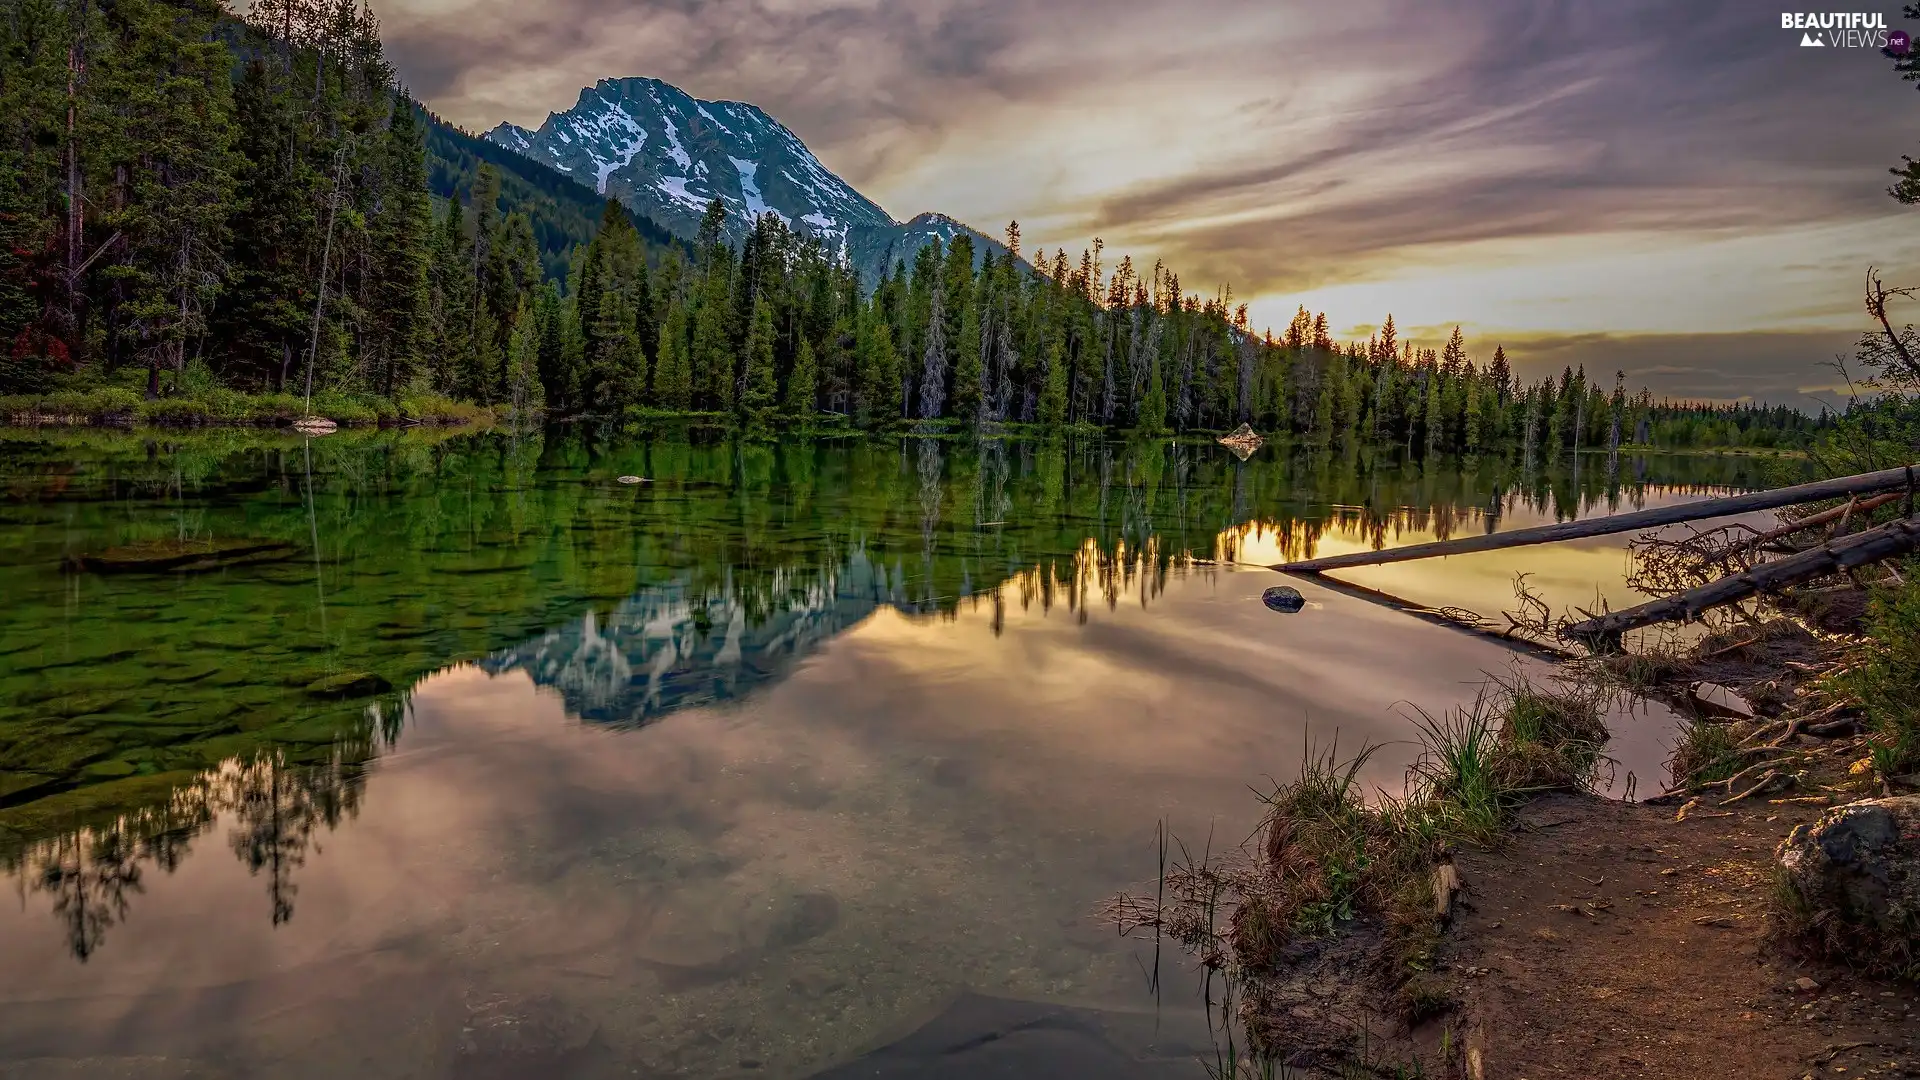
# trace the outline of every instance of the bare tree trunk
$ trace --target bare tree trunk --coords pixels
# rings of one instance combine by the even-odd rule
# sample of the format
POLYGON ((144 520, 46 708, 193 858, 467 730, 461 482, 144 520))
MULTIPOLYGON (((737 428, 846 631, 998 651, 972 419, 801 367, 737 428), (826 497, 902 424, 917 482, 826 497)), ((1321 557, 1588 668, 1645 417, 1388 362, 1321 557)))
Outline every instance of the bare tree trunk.
POLYGON ((67 257, 64 293, 69 324, 66 329, 73 345, 79 345, 82 303, 79 281, 83 266, 84 224, 84 195, 78 131, 78 97, 85 70, 85 38, 89 9, 87 0, 81 0, 68 53, 67 115, 66 120, 66 173, 67 215, 65 244, 67 257))
POLYGON ((328 277, 332 238, 337 214, 346 147, 343 146, 336 156, 335 182, 330 201, 328 224, 323 245, 323 259, 319 273, 315 312, 312 325, 311 340, 305 380, 305 404, 303 410, 304 415, 311 415, 311 404, 314 370, 317 363, 317 352, 328 277))
POLYGON ((1913 289, 1886 289, 1873 269, 1869 267, 1866 303, 1870 315, 1880 323, 1893 353, 1905 368, 1908 376, 1920 381, 1920 360, 1916 360, 1902 336, 1892 327, 1887 309, 1887 301, 1895 296, 1911 296, 1913 289))

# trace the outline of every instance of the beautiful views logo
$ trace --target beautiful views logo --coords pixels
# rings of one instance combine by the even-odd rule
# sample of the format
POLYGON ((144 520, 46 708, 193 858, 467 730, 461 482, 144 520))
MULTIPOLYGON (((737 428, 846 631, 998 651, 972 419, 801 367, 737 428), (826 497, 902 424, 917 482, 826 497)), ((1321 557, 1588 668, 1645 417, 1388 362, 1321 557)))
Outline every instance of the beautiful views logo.
POLYGON ((1889 49, 1904 53, 1910 41, 1904 32, 1889 31, 1884 14, 1875 12, 1789 12, 1781 14, 1781 28, 1801 31, 1801 47, 1827 47, 1889 49))

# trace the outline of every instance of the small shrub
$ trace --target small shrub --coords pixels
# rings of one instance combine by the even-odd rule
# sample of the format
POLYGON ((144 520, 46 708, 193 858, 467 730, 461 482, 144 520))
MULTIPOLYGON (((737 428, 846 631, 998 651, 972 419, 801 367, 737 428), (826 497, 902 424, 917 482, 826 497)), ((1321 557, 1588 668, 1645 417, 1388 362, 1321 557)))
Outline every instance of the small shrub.
POLYGON ((493 413, 485 407, 457 401, 435 393, 410 392, 403 395, 397 404, 399 415, 404 419, 415 422, 451 424, 480 422, 492 419, 493 413))
POLYGON ((251 424, 276 426, 288 424, 305 414, 305 403, 300 396, 288 393, 267 393, 245 397, 244 421, 251 424))
POLYGON ((17 395, 0 399, 0 412, 10 418, 26 420, 49 418, 94 423, 131 417, 143 400, 141 394, 128 388, 102 387, 88 390, 59 390, 41 394, 17 395))
POLYGON ((206 424, 211 418, 207 404, 204 400, 189 398, 159 398, 138 403, 133 416, 138 422, 160 426, 178 426, 182 427, 199 426, 206 424))
POLYGON ((371 402, 378 399, 361 398, 334 391, 324 391, 315 394, 312 400, 312 411, 314 415, 326 417, 343 426, 377 424, 381 418, 381 411, 371 402))

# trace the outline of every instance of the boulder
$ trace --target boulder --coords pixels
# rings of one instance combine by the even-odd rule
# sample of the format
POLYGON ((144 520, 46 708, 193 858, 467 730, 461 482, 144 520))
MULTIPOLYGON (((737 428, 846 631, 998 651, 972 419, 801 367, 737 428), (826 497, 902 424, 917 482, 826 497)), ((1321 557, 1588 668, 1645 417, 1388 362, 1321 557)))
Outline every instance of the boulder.
POLYGON ((1283 613, 1297 613, 1305 607, 1305 599, 1297 589, 1287 586, 1277 586, 1266 590, 1262 596, 1263 603, 1272 610, 1283 613))
POLYGON ((1920 796, 1910 795, 1863 801, 1827 810, 1816 823, 1797 826, 1778 849, 1779 862, 1791 887, 1808 913, 1829 929, 1829 940, 1845 940, 1849 952, 1858 952, 1858 959, 1896 961, 1920 935, 1920 796))

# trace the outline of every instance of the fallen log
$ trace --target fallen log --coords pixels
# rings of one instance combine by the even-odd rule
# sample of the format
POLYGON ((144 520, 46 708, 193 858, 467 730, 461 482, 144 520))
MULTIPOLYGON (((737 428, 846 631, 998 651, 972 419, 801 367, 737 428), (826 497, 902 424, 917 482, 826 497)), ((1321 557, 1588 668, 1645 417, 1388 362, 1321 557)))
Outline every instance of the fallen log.
POLYGON ((1897 520, 1864 532, 1846 536, 1800 554, 1762 564, 1749 571, 1641 605, 1569 625, 1558 632, 1563 640, 1584 644, 1596 651, 1618 651, 1623 633, 1653 624, 1695 619, 1706 610, 1762 593, 1776 592, 1799 583, 1903 555, 1920 548, 1920 516, 1897 520))
POLYGON ((1907 488, 1915 468, 1903 467, 1749 494, 1708 499, 1630 513, 1444 541, 1273 565, 1271 569, 1293 573, 1321 573, 1331 570, 1533 545, 1654 528, 1690 521, 1772 509, 1858 494, 1907 488))

